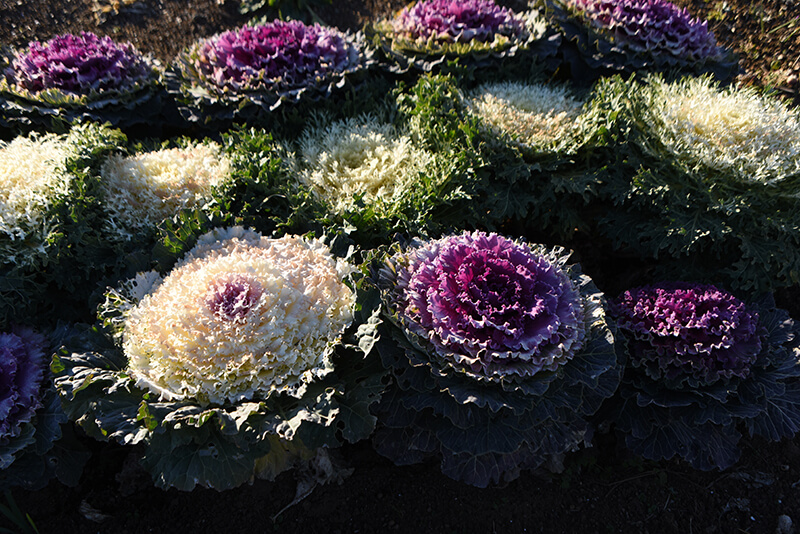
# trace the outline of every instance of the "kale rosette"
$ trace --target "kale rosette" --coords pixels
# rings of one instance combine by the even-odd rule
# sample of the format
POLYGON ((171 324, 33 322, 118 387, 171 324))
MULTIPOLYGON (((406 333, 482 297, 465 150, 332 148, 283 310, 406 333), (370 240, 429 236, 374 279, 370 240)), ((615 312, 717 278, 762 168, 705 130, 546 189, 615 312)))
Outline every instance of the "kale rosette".
POLYGON ((63 121, 69 124, 91 120, 121 128, 144 123, 152 124, 161 110, 160 79, 160 67, 156 61, 142 54, 129 43, 117 43, 109 37, 100 37, 88 31, 77 35, 69 34, 58 35, 45 42, 34 41, 29 43, 27 50, 7 51, 0 62, 4 72, 0 80, 0 116, 6 125, 17 130, 48 129, 53 121, 63 121))
POLYGON ((394 384, 379 407, 380 426, 374 437, 377 450, 399 464, 415 463, 429 456, 440 456, 444 474, 476 486, 509 482, 525 468, 535 468, 591 440, 592 429, 587 420, 616 389, 621 372, 614 346, 614 335, 605 318, 602 295, 576 265, 567 265, 568 255, 561 250, 529 245, 492 234, 474 232, 423 242, 416 241, 388 259, 375 275, 383 296, 386 333, 378 347, 385 365, 393 370, 394 384))
POLYGON ((712 285, 683 282, 669 282, 635 288, 624 292, 611 303, 611 311, 627 341, 629 363, 612 417, 630 449, 646 458, 657 460, 679 457, 701 470, 724 469, 734 464, 741 454, 738 445, 742 429, 773 441, 793 436, 800 428, 800 371, 797 326, 784 310, 777 309, 771 299, 748 303, 712 285))
POLYGON ((143 273, 109 293, 100 314, 113 339, 109 340, 90 330, 76 333, 54 361, 57 385, 69 416, 95 438, 127 444, 145 443, 143 462, 159 486, 190 490, 197 485, 222 489, 233 488, 256 476, 269 478, 312 457, 317 449, 365 438, 375 425, 368 406, 380 395, 382 370, 365 359, 369 324, 360 325, 361 342, 348 345, 356 317, 368 312, 366 306, 356 312, 357 294, 350 283, 356 269, 345 259, 335 257, 322 241, 295 236, 268 238, 252 230, 234 227, 205 233, 165 277, 155 272, 143 273))

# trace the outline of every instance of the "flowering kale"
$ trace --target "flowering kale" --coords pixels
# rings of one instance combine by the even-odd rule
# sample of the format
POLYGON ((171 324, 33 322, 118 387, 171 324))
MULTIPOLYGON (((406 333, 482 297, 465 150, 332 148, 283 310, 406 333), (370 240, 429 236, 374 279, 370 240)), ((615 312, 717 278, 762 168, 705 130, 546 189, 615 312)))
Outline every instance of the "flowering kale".
MULTIPOLYGON (((206 233, 164 279, 157 272, 143 273, 109 293, 99 313, 115 342, 88 330, 77 334, 53 365, 61 372, 55 379, 68 413, 91 435, 101 440, 114 439, 124 444, 147 443, 143 464, 154 476, 159 486, 190 490, 198 485, 223 489, 237 486, 257 475, 270 478, 313 455, 314 450, 366 438, 376 423, 368 408, 382 388, 380 364, 364 358, 371 346, 365 338, 360 346, 347 343, 351 323, 373 310, 356 312, 356 293, 348 284, 354 270, 346 260, 334 257, 328 247, 319 240, 290 236, 271 239, 237 227, 206 233)), ((367 324, 359 328, 363 339, 374 328, 367 324)))
POLYGON ((385 364, 395 372, 396 386, 378 409, 383 425, 375 437, 378 450, 398 463, 412 463, 430 455, 441 455, 443 471, 450 477, 480 486, 513 480, 523 468, 532 468, 589 440, 592 431, 583 417, 595 413, 603 399, 613 395, 620 377, 610 329, 605 322, 601 295, 576 266, 565 266, 567 258, 561 251, 529 246, 497 235, 476 232, 420 243, 392 257, 378 273, 378 286, 383 290, 386 316, 393 325, 391 339, 378 346, 385 364))
POLYGON ((478 60, 478 55, 490 53, 500 57, 515 55, 520 49, 542 48, 538 52, 542 57, 555 54, 557 43, 544 41, 546 30, 542 17, 535 11, 519 14, 498 5, 492 0, 423 0, 407 6, 390 19, 380 21, 371 29, 387 54, 400 64, 402 70, 412 65, 428 72, 448 58, 456 58, 478 60))
POLYGON ((8 83, 13 84, 32 93, 37 93, 51 88, 80 95, 103 91, 128 91, 142 83, 146 83, 152 74, 150 66, 130 43, 117 44, 109 37, 101 38, 91 33, 83 32, 78 36, 68 34, 57 36, 45 43, 31 42, 27 53, 18 54, 5 72, 8 83))
MULTIPOLYGON (((169 88, 189 108, 215 105, 227 109, 227 115, 238 115, 242 111, 238 109, 251 103, 268 112, 278 107, 282 101, 297 102, 304 96, 314 98, 329 96, 332 91, 343 86, 347 76, 366 69, 373 63, 360 35, 352 36, 318 24, 306 25, 300 21, 277 21, 226 32, 200 41, 181 54, 168 72, 169 88)), ((207 115, 212 110, 200 110, 207 115)))
POLYGON ((64 453, 70 446, 62 434, 61 424, 67 420, 59 405, 58 398, 45 374, 49 357, 45 353, 49 345, 45 337, 27 327, 15 327, 9 331, 0 333, 0 483, 4 488, 19 485, 31 489, 38 489, 45 486, 52 477, 57 476, 61 482, 70 485, 77 483, 87 454, 75 449, 64 453))
POLYGON ((797 327, 785 311, 776 309, 771 301, 749 304, 711 285, 675 282, 641 287, 624 292, 611 304, 611 311, 628 340, 629 366, 622 384, 614 418, 629 447, 646 458, 657 459, 680 456, 699 469, 727 468, 738 460, 738 422, 744 422, 750 433, 776 440, 794 435, 800 428, 800 387, 796 378, 800 373, 797 327))
POLYGON ((687 278, 716 280, 732 288, 764 292, 795 284, 800 267, 800 213, 797 209, 796 195, 800 179, 800 114, 777 99, 750 89, 723 88, 707 76, 666 82, 661 75, 649 75, 643 79, 614 77, 597 82, 585 115, 587 124, 606 145, 610 161, 605 164, 603 183, 598 191, 609 207, 597 227, 619 247, 632 248, 644 257, 658 258, 657 273, 661 279, 687 278))
POLYGON ((79 35, 63 34, 43 43, 35 41, 29 44, 27 52, 19 52, 6 59, 3 78, 0 82, 0 95, 6 100, 0 103, 4 120, 10 123, 37 120, 37 113, 49 121, 53 115, 72 123, 80 119, 108 121, 117 126, 146 121, 144 103, 149 102, 147 113, 154 114, 152 102, 158 77, 154 62, 143 56, 129 43, 117 44, 109 37, 102 38, 85 31, 79 35))
POLYGON ((615 303, 614 309, 620 327, 634 336, 630 344, 632 366, 639 367, 653 380, 661 380, 672 387, 709 385, 719 380, 727 380, 733 377, 746 378, 761 349, 761 341, 757 331, 758 315, 746 309, 745 304, 734 296, 709 285, 694 285, 686 282, 644 287, 625 292, 615 303))
POLYGON ((117 130, 92 124, 74 126, 69 134, 59 135, 55 134, 20 136, 8 143, 0 142, 0 281, 0 327, 20 317, 29 317, 28 322, 48 323, 54 313, 63 313, 73 318, 77 312, 69 306, 75 303, 62 290, 74 292, 76 301, 86 300, 86 291, 72 291, 76 286, 87 287, 92 276, 102 273, 106 277, 109 264, 117 261, 112 254, 98 252, 105 246, 101 230, 104 213, 95 193, 93 178, 89 176, 89 168, 118 145, 124 136, 117 130))
POLYGON ((493 0, 424 0, 403 8, 391 23, 396 37, 416 41, 468 42, 474 40, 484 43, 493 41, 496 34, 517 37, 524 33, 525 27, 523 20, 508 9, 497 5, 493 0))
POLYGON ((165 148, 128 156, 113 154, 103 162, 100 172, 103 203, 109 213, 108 228, 112 239, 129 240, 133 237, 152 234, 159 223, 174 216, 184 209, 196 209, 210 202, 214 189, 222 184, 230 176, 230 160, 221 153, 221 146, 211 141, 201 143, 189 142, 183 147, 165 148))
MULTIPOLYGON (((8 333, 0 333, 0 446, 5 446, 13 439, 19 436, 23 425, 31 421, 37 409, 41 407, 41 387, 46 363, 44 354, 45 342, 44 338, 29 329, 20 328, 8 333)), ((0 470, 8 467, 7 458, 3 456, 0 460, 0 470)))
POLYGON ((686 8, 682 9, 665 0, 547 0, 548 12, 564 34, 569 44, 565 52, 573 70, 572 77, 584 77, 588 74, 582 70, 596 71, 599 75, 616 71, 631 72, 642 69, 660 71, 677 69, 698 72, 712 71, 723 80, 733 75, 737 63, 733 55, 718 46, 705 21, 694 20, 686 8))
POLYGON ((792 195, 796 192, 797 181, 800 176, 800 110, 791 107, 777 97, 764 94, 748 87, 722 87, 708 77, 687 77, 669 84, 657 76, 649 76, 637 95, 641 102, 642 124, 646 126, 648 136, 665 150, 666 154, 653 154, 659 156, 671 155, 688 168, 699 168, 703 174, 716 176, 718 180, 780 186, 783 181, 792 195))
POLYGON ((579 143, 580 123, 583 106, 583 100, 573 95, 566 86, 512 82, 482 84, 469 97, 471 111, 486 122, 497 135, 507 135, 530 156, 539 159, 548 154, 556 157, 560 153, 574 152, 579 143))

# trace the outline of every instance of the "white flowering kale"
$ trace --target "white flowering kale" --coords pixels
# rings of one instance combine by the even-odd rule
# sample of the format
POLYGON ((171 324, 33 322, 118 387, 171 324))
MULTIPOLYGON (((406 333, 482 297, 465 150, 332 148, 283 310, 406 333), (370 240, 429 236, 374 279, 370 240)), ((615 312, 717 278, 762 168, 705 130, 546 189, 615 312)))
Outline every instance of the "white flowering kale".
POLYGON ((644 80, 613 78, 598 82, 586 118, 609 149, 600 196, 607 203, 597 229, 612 240, 615 246, 627 248, 649 261, 656 259, 659 278, 690 278, 719 281, 734 289, 768 291, 797 283, 800 271, 800 212, 796 203, 797 165, 797 114, 765 96, 758 96, 750 90, 720 89, 708 79, 690 79, 667 83, 655 75, 644 80))
POLYGON ((624 434, 627 446, 644 457, 656 460, 680 457, 699 470, 726 469, 739 459, 740 424, 752 435, 756 434, 773 441, 794 436, 800 428, 800 376, 798 327, 785 311, 776 308, 771 298, 755 303, 746 303, 716 286, 672 281, 627 290, 611 303, 611 312, 627 340, 628 366, 611 414, 618 430, 624 434))
POLYGON ((175 216, 180 210, 201 208, 213 198, 214 189, 230 177, 231 163, 217 143, 207 141, 203 143, 190 142, 183 146, 136 153, 132 155, 112 154, 104 161, 100 170, 100 184, 105 206, 109 213, 109 234, 120 239, 128 239, 141 234, 150 234, 162 220, 175 216))
POLYGON ((358 210, 366 206, 385 217, 402 208, 402 200, 414 193, 414 189, 422 186, 423 178, 433 159, 432 154, 416 145, 408 134, 399 132, 393 124, 380 122, 372 116, 363 115, 306 130, 300 140, 299 160, 300 168, 299 179, 314 192, 317 197, 331 206, 334 211, 341 213, 358 210))
POLYGON ((548 59, 556 53, 558 43, 553 34, 548 32, 544 19, 538 11, 534 10, 519 14, 498 5, 492 0, 422 0, 410 4, 390 18, 378 21, 370 28, 376 43, 381 46, 386 56, 394 62, 396 70, 403 71, 413 68, 428 72, 441 68, 448 61, 457 60, 471 66, 486 66, 499 63, 504 59, 518 55, 535 61, 548 59))
POLYGON ((399 464, 415 463, 431 456, 440 458, 442 470, 448 477, 481 487, 513 480, 525 468, 533 468, 591 441, 592 429, 587 420, 616 389, 622 372, 614 348, 614 336, 605 318, 602 295, 576 265, 567 265, 568 256, 560 249, 551 250, 507 239, 499 235, 476 232, 409 244, 376 269, 375 278, 384 300, 385 332, 378 346, 384 364, 393 371, 394 382, 376 411, 381 423, 373 439, 378 451, 399 464))
MULTIPOLYGON (((115 342, 84 336, 83 351, 65 350, 56 362, 58 386, 67 411, 92 436, 126 444, 147 443, 143 462, 160 486, 190 490, 197 485, 222 489, 238 486, 255 475, 271 478, 321 448, 367 437, 375 423, 368 406, 380 392, 380 372, 370 368, 359 345, 344 347, 343 337, 356 318, 356 293, 352 286, 353 266, 332 254, 322 241, 293 236, 269 239, 256 232, 235 227, 206 233, 164 278, 155 272, 141 274, 109 293, 100 313, 115 342)), ((361 328, 362 338, 369 338, 370 325, 361 328)), ((368 340, 360 344, 368 350, 368 340)))
POLYGON ((685 166, 714 178, 775 185, 788 180, 794 190, 800 177, 800 110, 792 108, 776 97, 763 94, 751 87, 721 87, 709 77, 686 78, 670 83, 658 77, 649 77, 638 96, 643 100, 641 109, 645 115, 641 118, 651 137, 685 166))
POLYGON ((181 112, 187 120, 203 123, 232 120, 262 120, 284 102, 294 104, 302 101, 325 99, 344 87, 350 78, 363 76, 375 62, 362 36, 343 33, 336 29, 317 24, 307 25, 300 21, 274 21, 253 26, 246 26, 201 40, 178 56, 166 73, 168 89, 181 104, 181 112))
POLYGON ((66 34, 57 36, 44 43, 36 41, 29 43, 27 50, 15 51, 0 60, 4 75, 0 79, 0 112, 3 122, 8 126, 24 130, 50 125, 51 121, 64 121, 70 124, 91 120, 123 127, 152 120, 160 111, 159 81, 160 73, 156 62, 140 53, 129 43, 116 43, 109 37, 99 37, 87 31, 77 35, 66 34))
POLYGON ((665 0, 544 0, 545 10, 551 23, 560 28, 564 38, 561 51, 574 79, 583 83, 608 74, 642 71, 701 73, 713 73, 718 79, 727 80, 734 76, 738 67, 736 55, 718 45, 706 22, 692 17, 688 10, 665 0))
POLYGON ((29 489, 41 489, 56 475, 62 483, 72 485, 76 484, 87 455, 80 453, 67 455, 60 454, 67 449, 66 440, 56 445, 62 437, 61 423, 65 423, 67 419, 60 406, 47 370, 49 342, 45 337, 30 328, 17 326, 8 331, 0 332, 0 480, 4 487, 19 485, 29 489))
POLYGON ((511 141, 532 154, 553 153, 557 154, 574 152, 580 142, 580 119, 583 109, 583 101, 572 93, 567 86, 516 82, 501 82, 481 85, 468 96, 471 111, 485 122, 497 135, 510 137, 511 141))
POLYGON ((102 272, 108 265, 95 256, 102 244, 101 227, 102 209, 96 198, 96 190, 86 171, 92 164, 114 149, 124 137, 119 131, 97 126, 75 126, 67 135, 44 134, 18 137, 9 142, 0 142, 0 282, 0 326, 7 326, 11 319, 44 323, 55 302, 45 304, 45 300, 56 299, 67 314, 71 314, 66 297, 53 295, 58 291, 86 281, 94 273, 102 272))

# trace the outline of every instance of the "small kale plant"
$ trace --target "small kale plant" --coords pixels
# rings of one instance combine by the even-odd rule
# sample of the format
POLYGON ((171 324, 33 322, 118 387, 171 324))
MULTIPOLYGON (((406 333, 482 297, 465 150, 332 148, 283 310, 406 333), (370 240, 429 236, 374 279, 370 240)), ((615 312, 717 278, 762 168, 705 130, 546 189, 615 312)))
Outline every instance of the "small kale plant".
POLYGON ((168 90, 176 99, 184 119, 201 124, 213 124, 217 122, 269 122, 269 117, 282 105, 323 100, 340 93, 347 86, 359 83, 375 61, 361 34, 352 35, 317 23, 309 25, 297 20, 287 21, 275 20, 266 23, 243 27, 201 40, 180 54, 166 72, 168 90))
POLYGON ((78 330, 54 359, 55 381, 68 415, 92 437, 130 445, 144 444, 142 463, 160 487, 190 491, 197 486, 221 489, 233 488, 257 476, 271 479, 285 470, 313 458, 318 449, 360 440, 371 434, 375 421, 368 408, 381 395, 383 371, 375 358, 367 359, 374 322, 361 318, 374 312, 367 306, 359 306, 354 267, 348 260, 333 255, 328 245, 318 239, 289 235, 272 239, 242 227, 218 228, 197 238, 194 246, 163 276, 156 272, 142 273, 110 292, 98 315, 104 324, 78 330), (355 342, 354 329, 359 328, 360 339, 355 342))
POLYGON ((800 376, 798 327, 785 311, 776 308, 770 297, 750 304, 712 285, 683 282, 672 282, 639 287, 626 291, 611 303, 611 312, 627 342, 627 367, 617 398, 613 418, 629 449, 646 458, 656 460, 680 457, 700 470, 727 469, 738 460, 740 453, 738 446, 742 430, 774 441, 794 436, 800 428, 800 376))
POLYGON ((574 80, 583 83, 611 74, 630 74, 637 71, 674 72, 678 71, 693 74, 710 73, 722 80, 731 80, 738 70, 738 60, 734 54, 718 45, 706 22, 693 18, 687 10, 665 0, 544 0, 544 10, 553 26, 560 28, 563 35, 561 52, 574 80))
POLYGON ((547 62, 555 55, 558 44, 556 36, 548 30, 540 13, 535 10, 520 14, 498 5, 492 0, 422 0, 408 5, 393 16, 376 22, 368 30, 373 36, 374 41, 394 64, 393 69, 403 73, 413 68, 425 72, 440 70, 455 60, 468 67, 486 67, 517 55, 523 56, 528 60, 547 62))
POLYGON ((91 120, 122 128, 143 123, 152 123, 160 111, 160 68, 156 61, 140 53, 129 43, 116 43, 109 37, 99 37, 87 31, 78 35, 66 34, 57 36, 44 43, 36 41, 29 43, 27 50, 7 51, 0 61, 3 71, 0 81, 0 118, 9 128, 24 131, 51 127, 52 122, 65 122, 69 124, 91 120))
POLYGON ((416 240, 376 265, 373 276, 383 298, 383 328, 377 349, 395 379, 377 409, 380 424, 373 438, 377 450, 400 465, 415 463, 430 457, 439 458, 444 475, 479 487, 510 482, 524 469, 533 469, 549 461, 556 466, 564 454, 591 440, 592 429, 587 420, 617 388, 622 370, 616 355, 612 327, 606 322, 603 295, 576 265, 568 265, 565 251, 513 241, 496 234, 473 232, 431 240, 416 240))

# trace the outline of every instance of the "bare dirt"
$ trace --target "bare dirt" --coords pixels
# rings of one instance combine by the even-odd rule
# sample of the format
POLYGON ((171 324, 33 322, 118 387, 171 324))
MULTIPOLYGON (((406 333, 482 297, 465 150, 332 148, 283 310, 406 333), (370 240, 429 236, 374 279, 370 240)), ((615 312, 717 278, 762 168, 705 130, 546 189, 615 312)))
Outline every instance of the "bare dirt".
MULTIPOLYGON (((511 533, 522 532, 565 533, 788 533, 791 520, 800 523, 800 437, 774 445, 745 438, 741 463, 726 472, 698 472, 679 462, 646 462, 627 455, 612 435, 600 435, 595 446, 568 457, 563 474, 528 473, 504 488, 476 489, 443 477, 435 462, 399 468, 376 454, 367 442, 345 447, 338 453, 341 461, 355 471, 341 483, 317 487, 311 495, 279 514, 295 498, 295 474, 285 473, 274 482, 258 481, 232 491, 195 490, 189 493, 157 490, 135 462, 136 450, 86 440, 95 453, 78 486, 71 489, 55 483, 38 492, 13 491, 16 502, 31 516, 40 532, 157 533, 338 533, 361 532, 511 533)), ((233 0, 0 0, 0 43, 21 48, 31 39, 46 40, 58 34, 87 30, 130 42, 168 64, 178 51, 195 40, 246 23, 233 0)), ((795 0, 727 1, 678 0, 695 14, 708 19, 720 43, 739 52, 743 71, 737 82, 774 88, 789 99, 798 99, 800 67, 800 4, 795 0)), ((321 20, 344 29, 358 29, 365 23, 404 5, 397 0, 333 0, 332 5, 307 0, 321 20)), ((778 294, 779 304, 799 315, 798 295, 778 294)), ((500 2, 519 9, 521 1, 500 2)), ((12 527, 1 514, 0 527, 12 527)))

